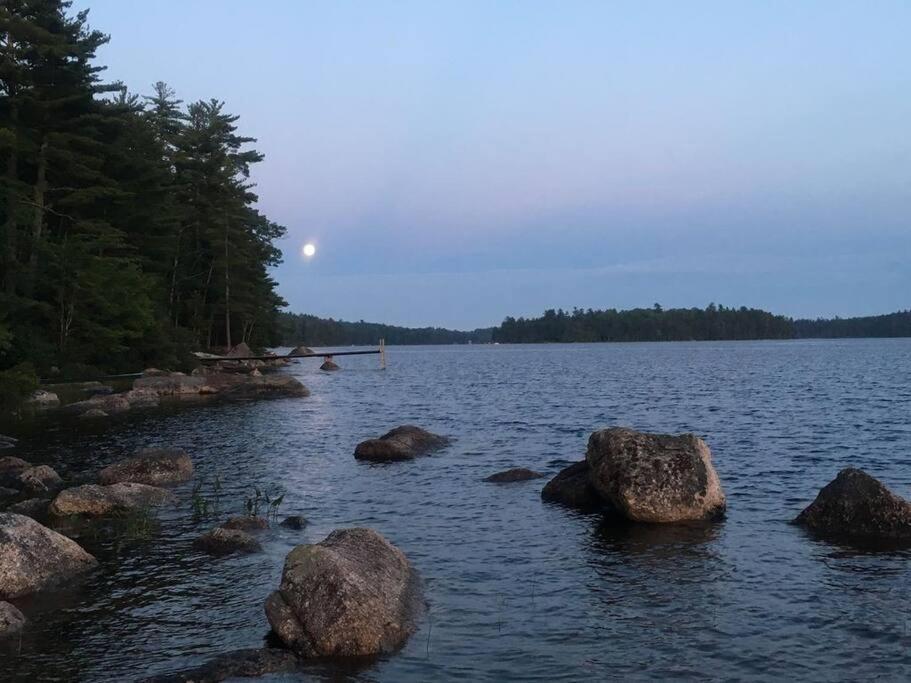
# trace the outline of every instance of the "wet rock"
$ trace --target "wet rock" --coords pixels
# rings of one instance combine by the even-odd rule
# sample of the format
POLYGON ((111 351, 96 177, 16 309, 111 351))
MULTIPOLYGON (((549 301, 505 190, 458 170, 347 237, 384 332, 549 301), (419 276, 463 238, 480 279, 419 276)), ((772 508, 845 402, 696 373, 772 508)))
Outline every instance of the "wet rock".
POLYGON ((601 509, 605 504, 592 485, 589 479, 589 466, 587 461, 581 461, 563 469, 545 485, 541 493, 541 498, 545 501, 559 504, 586 512, 591 512, 601 509))
POLYGON ((30 463, 17 457, 11 456, 0 457, 0 473, 15 472, 16 476, 24 470, 32 466, 30 463))
POLYGON ((140 450, 132 457, 103 468, 99 474, 99 481, 105 485, 124 482, 131 482, 155 486, 162 486, 180 483, 192 479, 194 470, 192 460, 184 450, 172 448, 146 448, 140 450))
POLYGON ((285 519, 280 523, 280 526, 296 530, 303 530, 308 524, 308 520, 302 516, 296 515, 285 517, 285 519))
POLYGON ((46 493, 58 491, 63 485, 63 480, 54 469, 46 465, 40 465, 23 470, 18 477, 22 489, 27 495, 36 496, 46 493))
POLYGON ((26 618, 16 607, 9 603, 4 601, 0 601, 0 639, 18 635, 22 630, 26 622, 26 618))
POLYGON ((509 483, 526 481, 543 477, 543 474, 524 468, 514 468, 494 474, 484 479, 485 482, 496 483, 509 483))
POLYGON ((320 365, 320 370, 325 371, 336 371, 340 370, 340 366, 331 359, 327 359, 320 365))
POLYGON ((260 543, 251 535, 245 531, 237 529, 228 529, 221 527, 217 527, 194 540, 193 547, 209 554, 218 556, 236 553, 248 554, 258 552, 262 550, 260 543))
POLYGON ((404 425, 390 431, 377 439, 372 439, 359 443, 355 450, 355 458, 375 462, 384 462, 408 460, 442 447, 450 443, 447 438, 437 435, 415 426, 404 425))
POLYGON ((275 633, 288 648, 304 657, 377 655, 399 649, 413 632, 424 607, 419 578, 403 553, 375 531, 361 528, 337 530, 318 544, 297 546, 286 557, 280 587, 270 595, 265 604, 266 615, 275 633))
POLYGON ((12 448, 16 445, 17 441, 15 438, 0 434, 0 450, 4 450, 12 448))
POLYGON ((167 376, 171 372, 154 368, 146 368, 142 373, 142 377, 154 377, 167 376))
POLYGON ((200 376, 188 375, 177 372, 172 373, 144 376, 133 381, 133 390, 142 390, 149 391, 160 397, 167 396, 178 396, 198 394, 200 388, 206 384, 206 379, 200 376))
POLYGON ((40 521, 47 515, 48 507, 51 501, 51 498, 34 498, 18 502, 10 506, 7 510, 7 512, 23 515, 40 521))
POLYGON ((263 530, 269 528, 269 523, 264 517, 246 515, 242 516, 232 517, 220 525, 221 528, 231 530, 238 530, 250 532, 263 530))
POLYGON ((864 537, 877 539, 911 540, 911 503, 889 491, 881 482, 861 469, 847 468, 840 471, 834 480, 821 489, 815 500, 797 516, 794 522, 822 535, 864 537))
POLYGON ((160 406, 160 399, 158 393, 150 389, 135 389, 135 388, 123 393, 124 398, 128 401, 131 409, 153 408, 160 406))
POLYGON ((110 415, 122 413, 126 412, 130 410, 130 404, 128 399, 122 394, 114 394, 110 395, 102 395, 94 396, 89 399, 69 404, 63 408, 64 412, 81 415, 90 410, 94 410, 101 411, 110 415))
POLYGON ((257 677, 278 673, 287 673, 295 671, 301 663, 297 656, 287 650, 275 648, 260 648, 258 649, 246 649, 220 655, 195 668, 176 673, 142 679, 139 683, 216 683, 231 679, 257 677))
POLYGON ((63 490, 54 498, 48 509, 49 514, 56 517, 80 516, 85 517, 100 517, 142 508, 176 503, 176 498, 165 489, 136 483, 117 483, 107 486, 89 484, 63 490))
POLYGON ((56 393, 40 389, 33 392, 24 402, 25 406, 37 410, 47 410, 59 407, 61 401, 56 393))
POLYGON ((11 513, 0 513, 0 599, 14 598, 58 585, 97 566, 96 559, 83 550, 77 543, 25 516, 11 513))
POLYGON ((311 348, 302 345, 296 347, 289 352, 287 356, 296 357, 304 356, 311 355, 315 352, 311 348))
POLYGON ((89 408, 84 412, 79 415, 79 419, 92 419, 105 418, 109 417, 108 413, 107 413, 99 408, 89 408))
POLYGON ((590 437, 586 457, 590 470, 589 479, 595 490, 624 516, 633 521, 659 523, 716 519, 724 514, 726 502, 719 480, 711 461, 711 452, 704 442, 693 434, 673 435, 648 434, 624 428, 611 428, 594 432, 590 437))

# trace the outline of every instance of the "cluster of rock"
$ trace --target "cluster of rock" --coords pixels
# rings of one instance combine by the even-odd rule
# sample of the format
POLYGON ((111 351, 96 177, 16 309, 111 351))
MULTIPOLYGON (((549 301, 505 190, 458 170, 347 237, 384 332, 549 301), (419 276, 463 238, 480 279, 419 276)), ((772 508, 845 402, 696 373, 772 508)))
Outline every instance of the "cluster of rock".
POLYGON ((587 511, 598 510, 636 522, 661 523, 717 519, 723 516, 726 506, 725 497, 711 459, 711 452, 703 440, 691 434, 675 435, 648 434, 624 428, 615 427, 594 432, 589 440, 585 461, 568 466, 544 487, 541 498, 587 511))
POLYGON ((412 425, 404 425, 395 428, 378 438, 367 440, 357 444, 354 455, 356 459, 374 462, 387 462, 411 460, 420 455, 424 455, 443 447, 449 444, 449 439, 412 425))

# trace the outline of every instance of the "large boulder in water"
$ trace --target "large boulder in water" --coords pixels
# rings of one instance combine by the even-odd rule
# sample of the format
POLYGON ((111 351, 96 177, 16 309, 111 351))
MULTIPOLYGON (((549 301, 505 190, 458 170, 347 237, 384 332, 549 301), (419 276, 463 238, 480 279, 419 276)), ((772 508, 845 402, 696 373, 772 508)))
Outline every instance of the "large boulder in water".
POLYGON ((604 507, 605 503, 591 483, 589 477, 590 469, 587 461, 581 461, 565 468, 546 484, 541 493, 543 501, 555 503, 580 510, 584 512, 593 512, 604 507))
POLYGON ((412 425, 405 425, 393 429, 377 439, 371 439, 358 444, 354 454, 356 459, 377 462, 384 462, 408 460, 442 447, 449 443, 448 439, 412 425))
POLYGON ((320 370, 329 372, 336 371, 340 370, 340 366, 332 360, 327 358, 320 366, 320 370))
POLYGON ((403 553, 373 529, 357 528, 335 531, 319 544, 297 546, 287 556, 279 589, 271 594, 265 604, 266 615, 274 631, 287 647, 304 657, 377 655, 399 649, 413 632, 424 607, 420 580, 403 553))
POLYGON ((18 479, 22 489, 27 495, 36 496, 59 490, 63 485, 63 481, 56 471, 48 465, 40 465, 25 469, 19 474, 18 479))
POLYGON ((0 599, 14 598, 61 584, 78 575, 94 568, 97 564, 96 559, 83 550, 77 543, 25 516, 9 513, 0 513, 0 599))
POLYGON ((181 483, 192 478, 194 470, 192 460, 184 450, 172 448, 146 448, 140 450, 132 457, 103 468, 99 474, 99 479, 102 484, 111 484, 125 482, 132 482, 154 486, 158 486, 181 483))
POLYGON ((100 517, 148 507, 176 503, 176 498, 165 489, 136 483, 118 483, 107 486, 89 484, 63 490, 57 495, 48 508, 48 512, 51 516, 60 518, 76 516, 85 517, 100 517))
POLYGON ((815 500, 797 516, 794 522, 822 535, 864 537, 875 539, 911 540, 911 503, 892 493, 881 482, 862 470, 853 468, 847 468, 840 471, 834 480, 821 489, 815 500))
POLYGON ((594 432, 589 440, 586 458, 590 468, 589 478, 595 490, 624 516, 633 521, 659 523, 717 519, 724 514, 726 503, 719 479, 713 467, 709 448, 701 439, 692 434, 674 435, 647 434, 624 428, 611 428, 594 432))

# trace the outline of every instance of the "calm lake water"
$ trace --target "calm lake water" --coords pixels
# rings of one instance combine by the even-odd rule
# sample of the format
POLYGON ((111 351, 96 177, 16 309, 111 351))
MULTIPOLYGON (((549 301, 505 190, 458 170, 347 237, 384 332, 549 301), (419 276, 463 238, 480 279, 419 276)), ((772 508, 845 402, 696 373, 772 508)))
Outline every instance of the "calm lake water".
POLYGON ((191 550, 191 540, 216 522, 192 520, 191 483, 177 488, 181 507, 160 513, 160 530, 147 542, 84 541, 102 561, 102 569, 81 586, 21 605, 33 621, 18 654, 0 653, 0 678, 118 681, 194 666, 221 652, 260 645, 269 628, 261 604, 279 581, 284 555, 297 543, 321 541, 334 527, 375 527, 401 548, 424 577, 431 612, 403 651, 356 669, 323 664, 272 680, 470 681, 692 678, 799 679, 907 678, 911 673, 911 552, 870 553, 817 541, 788 523, 843 466, 862 466, 904 497, 911 491, 911 340, 878 340, 390 348, 388 371, 379 371, 376 356, 339 358, 341 373, 322 374, 312 358, 288 368, 314 392, 310 398, 220 405, 135 416, 90 428, 47 422, 16 453, 71 474, 107 464, 144 445, 183 446, 193 457, 205 493, 220 476, 222 513, 240 513, 251 486, 280 488, 286 493, 281 514, 304 514, 312 523, 303 531, 277 529, 264 536, 265 554, 214 559, 191 550), (598 519, 540 502, 544 479, 500 486, 480 481, 491 473, 518 465, 551 474, 583 456, 589 432, 611 424, 662 432, 694 432, 707 440, 728 498, 728 518, 708 531, 676 527, 604 527, 598 519), (358 441, 410 422, 456 438, 452 447, 422 460, 386 465, 361 464, 351 456, 358 441))

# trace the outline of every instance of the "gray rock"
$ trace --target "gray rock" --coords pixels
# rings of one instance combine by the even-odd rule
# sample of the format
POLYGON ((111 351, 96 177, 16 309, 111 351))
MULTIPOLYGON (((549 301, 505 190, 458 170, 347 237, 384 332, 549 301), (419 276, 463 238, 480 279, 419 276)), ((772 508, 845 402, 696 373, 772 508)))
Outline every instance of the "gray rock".
POLYGON ((514 468, 494 474, 484 479, 485 482, 496 483, 509 483, 526 481, 543 477, 543 474, 524 468, 514 468))
POLYGON ((308 520, 302 516, 296 515, 286 517, 280 524, 280 526, 296 530, 302 530, 307 526, 308 520))
POLYGON ((79 419, 92 419, 105 418, 109 417, 108 413, 107 413, 99 408, 89 408, 79 415, 79 419))
POLYGON ((236 553, 248 554, 258 552, 262 550, 260 543, 251 535, 245 531, 237 529, 228 529, 221 527, 217 527, 194 540, 193 547, 209 554, 218 556, 236 553))
POLYGON ((306 346, 301 345, 296 347, 289 352, 287 356, 293 357, 297 357, 311 355, 315 352, 312 349, 306 346))
POLYGON ((8 508, 7 512, 23 515, 40 521, 47 515, 48 507, 51 502, 50 498, 33 498, 15 503, 8 508))
POLYGON ((261 648, 240 650, 220 655, 210 660, 201 666, 176 673, 141 679, 140 683, 216 683, 230 679, 258 677, 270 674, 294 672, 301 664, 297 656, 287 650, 275 648, 261 648))
POLYGON ((15 447, 17 440, 15 438, 0 434, 0 450, 4 450, 9 449, 15 447))
POLYGON ((603 508, 605 503, 591 484, 589 477, 589 467, 586 460, 573 464, 562 470, 544 486, 541 496, 544 501, 558 504, 577 509, 584 512, 593 512, 603 508))
POLYGON ((32 466, 29 462, 13 456, 0 457, 0 473, 14 472, 16 476, 32 466))
POLYGON ((57 491, 62 487, 63 481, 54 469, 46 465, 40 465, 31 467, 22 471, 18 477, 22 490, 27 494, 31 496, 36 496, 57 491))
POLYGON ((99 481, 104 485, 125 482, 132 482, 155 486, 160 486, 181 483, 192 478, 194 470, 192 460, 184 450, 173 448, 146 448, 140 450, 132 457, 103 468, 99 474, 99 481))
POLYGON ((72 403, 65 406, 63 410, 68 413, 79 415, 83 414, 90 410, 101 411, 109 415, 117 414, 126 412, 130 410, 130 404, 128 399, 122 394, 113 394, 109 395, 98 395, 86 400, 72 403))
POLYGON ((340 370, 340 366, 331 359, 327 359, 320 365, 320 370, 329 372, 336 371, 340 370))
POLYGON ((97 561, 72 540, 45 527, 29 517, 11 513, 0 513, 0 599, 14 598, 58 585, 96 567, 97 561))
POLYGON ((269 523, 264 517, 245 515, 230 518, 219 526, 224 529, 237 530, 251 532, 264 530, 269 528, 269 523))
POLYGON ((60 400, 57 394, 49 391, 39 389, 33 392, 24 402, 25 406, 37 410, 48 410, 56 408, 60 406, 60 400))
POLYGON ((26 619, 22 612, 10 603, 4 601, 0 601, 0 639, 6 638, 17 635, 21 632, 25 625, 26 619))
POLYGON ((371 439, 358 444, 354 454, 356 459, 377 462, 384 462, 408 460, 445 446, 450 442, 447 438, 437 435, 415 426, 405 425, 396 428, 377 439, 371 439))
POLYGON ((647 434, 624 428, 611 428, 594 432, 589 440, 586 458, 590 468, 589 480, 596 491, 624 516, 632 521, 658 523, 716 519, 724 515, 726 503, 720 482, 712 464, 710 450, 702 440, 692 434, 674 435, 647 434))
POLYGON ((105 486, 89 484, 63 490, 54 499, 48 508, 49 514, 55 517, 100 517, 148 507, 175 503, 176 499, 171 493, 162 488, 135 483, 124 482, 105 486))
POLYGON ((419 578, 402 552, 375 531, 368 529, 336 530, 319 544, 297 546, 287 555, 279 589, 271 594, 265 604, 266 615, 275 633, 287 647, 303 657, 344 656, 367 656, 390 652, 400 648, 415 629, 424 606, 419 578))
POLYGON ((857 537, 876 539, 911 540, 911 503, 889 491, 881 482, 862 470, 853 468, 847 468, 840 471, 834 480, 821 489, 815 500, 797 516, 794 522, 822 535, 857 537))

